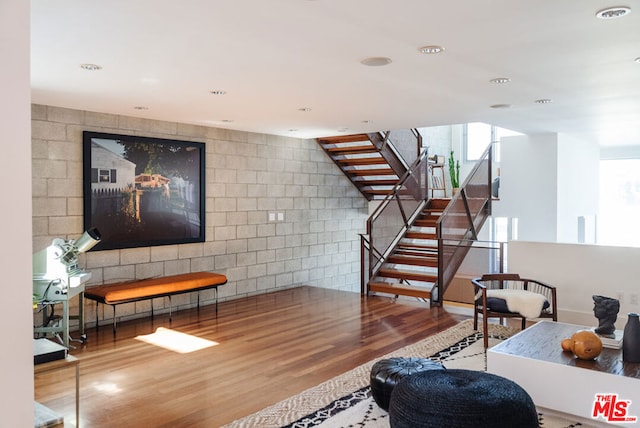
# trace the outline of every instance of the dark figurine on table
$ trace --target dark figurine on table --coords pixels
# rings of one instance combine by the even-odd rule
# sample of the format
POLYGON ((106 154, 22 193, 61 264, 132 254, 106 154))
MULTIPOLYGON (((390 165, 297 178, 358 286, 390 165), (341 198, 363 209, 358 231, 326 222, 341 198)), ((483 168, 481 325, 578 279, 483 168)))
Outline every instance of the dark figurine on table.
POLYGON ((593 311, 595 316, 599 321, 599 326, 594 330, 598 335, 614 337, 615 327, 614 323, 616 322, 618 313, 620 308, 620 304, 618 300, 613 298, 597 295, 593 295, 594 307, 593 311))

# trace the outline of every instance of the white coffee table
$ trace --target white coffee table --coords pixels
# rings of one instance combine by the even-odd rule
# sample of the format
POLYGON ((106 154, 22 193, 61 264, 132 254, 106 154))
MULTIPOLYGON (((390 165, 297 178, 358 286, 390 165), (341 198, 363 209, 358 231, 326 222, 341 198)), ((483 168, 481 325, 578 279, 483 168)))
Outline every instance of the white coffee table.
POLYGON ((575 332, 589 327, 548 321, 541 321, 487 350, 487 371, 515 381, 529 393, 537 406, 599 422, 623 426, 637 426, 624 422, 608 421, 600 413, 593 419, 594 405, 597 395, 617 394, 619 400, 632 400, 627 407, 627 416, 637 416, 640 426, 640 364, 623 363, 621 350, 604 348, 601 354, 593 361, 586 361, 575 358, 572 353, 561 351, 561 339, 569 338, 575 332))

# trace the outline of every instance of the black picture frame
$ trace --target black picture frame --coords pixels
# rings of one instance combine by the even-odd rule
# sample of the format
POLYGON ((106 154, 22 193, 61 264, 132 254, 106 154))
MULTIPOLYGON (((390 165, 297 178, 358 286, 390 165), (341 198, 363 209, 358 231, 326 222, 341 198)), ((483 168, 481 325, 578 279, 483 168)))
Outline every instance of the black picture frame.
POLYGON ((202 242, 205 242, 205 143, 139 136, 83 131, 83 163, 84 229, 97 228, 102 238, 92 251, 202 242))

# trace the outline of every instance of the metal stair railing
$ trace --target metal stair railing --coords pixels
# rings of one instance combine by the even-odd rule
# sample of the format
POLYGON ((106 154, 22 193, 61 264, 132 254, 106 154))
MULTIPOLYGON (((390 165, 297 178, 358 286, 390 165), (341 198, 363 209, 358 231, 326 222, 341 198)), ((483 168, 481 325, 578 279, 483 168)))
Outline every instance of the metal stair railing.
POLYGON ((478 232, 491 214, 492 190, 491 182, 492 166, 492 144, 490 144, 484 152, 466 179, 459 191, 453 198, 438 220, 436 228, 438 243, 438 277, 436 299, 436 303, 441 303, 444 293, 451 282, 472 245, 472 242, 478 240, 478 232))
POLYGON ((405 129, 380 132, 373 134, 368 134, 369 139, 379 151, 382 156, 393 170, 400 177, 406 172, 409 167, 420 155, 422 143, 422 137, 417 129, 405 129))
MULTIPOLYGON (((428 151, 425 149, 389 193, 367 220, 368 250, 368 279, 373 278, 385 260, 421 211, 428 198, 429 183, 428 176, 428 151)), ((363 284, 362 290, 366 289, 363 284)))

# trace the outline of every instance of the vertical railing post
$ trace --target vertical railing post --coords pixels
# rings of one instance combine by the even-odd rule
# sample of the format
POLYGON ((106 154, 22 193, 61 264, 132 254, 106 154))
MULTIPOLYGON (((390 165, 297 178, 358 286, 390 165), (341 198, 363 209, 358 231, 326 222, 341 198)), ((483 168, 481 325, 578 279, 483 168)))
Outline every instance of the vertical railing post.
POLYGON ((360 252, 361 256, 360 258, 361 284, 361 295, 365 295, 365 288, 366 290, 365 281, 365 242, 364 244, 365 239, 363 234, 360 234, 360 252))

